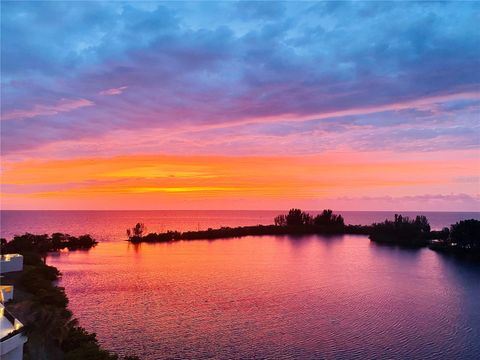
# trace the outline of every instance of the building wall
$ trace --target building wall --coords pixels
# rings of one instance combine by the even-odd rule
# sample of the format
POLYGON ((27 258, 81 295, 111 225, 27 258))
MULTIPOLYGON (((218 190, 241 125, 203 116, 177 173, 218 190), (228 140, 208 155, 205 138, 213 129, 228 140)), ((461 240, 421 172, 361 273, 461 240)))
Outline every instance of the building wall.
MULTIPOLYGON (((23 347, 27 339, 21 332, 3 341, 0 341, 0 360, 23 360, 23 347)), ((0 273, 4 273, 22 271, 23 269, 23 256, 16 254, 7 254, 0 257, 0 273)), ((13 293, 13 286, 1 286, 1 295, 0 295, 2 302, 11 300, 13 293)), ((15 319, 12 318, 8 320, 13 323, 14 328, 17 329, 17 326, 23 326, 15 319)), ((0 316, 4 316, 8 318, 9 314, 2 311, 0 316)), ((3 304, 1 306, 3 310, 3 304)))
POLYGON ((3 360, 23 360, 23 346, 27 339, 26 337, 21 334, 17 334, 17 335, 8 339, 4 341, 0 342, 0 358, 3 360))
POLYGON ((23 267, 23 256, 16 254, 8 254, 1 257, 0 262, 0 273, 14 272, 18 271, 22 271, 23 267))

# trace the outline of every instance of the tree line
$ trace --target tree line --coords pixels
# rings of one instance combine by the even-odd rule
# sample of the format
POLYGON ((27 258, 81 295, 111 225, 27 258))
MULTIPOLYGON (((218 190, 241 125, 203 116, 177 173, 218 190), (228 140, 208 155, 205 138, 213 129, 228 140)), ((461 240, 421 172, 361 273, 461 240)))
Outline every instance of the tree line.
POLYGON ((77 237, 61 233, 54 233, 50 236, 47 234, 38 235, 27 233, 23 235, 15 235, 12 240, 7 242, 4 238, 0 239, 1 251, 2 253, 20 253, 29 252, 42 253, 53 252, 65 249, 72 250, 84 250, 89 249, 97 245, 99 243, 89 235, 82 235, 77 237))
POLYGON ((446 252, 459 254, 466 253, 476 258, 480 252, 480 221, 474 219, 464 220, 438 231, 432 231, 428 220, 423 214, 411 219, 400 214, 395 214, 394 219, 368 225, 346 225, 342 215, 336 214, 330 209, 326 209, 314 216, 309 213, 297 208, 292 208, 286 213, 274 217, 272 225, 265 225, 230 227, 223 228, 181 232, 177 231, 169 231, 162 233, 146 233, 146 226, 142 223, 138 223, 132 228, 127 230, 128 240, 133 243, 150 242, 167 242, 185 240, 214 239, 261 235, 291 235, 314 234, 359 234, 368 235, 372 242, 412 247, 421 247, 430 246, 431 249, 446 252))

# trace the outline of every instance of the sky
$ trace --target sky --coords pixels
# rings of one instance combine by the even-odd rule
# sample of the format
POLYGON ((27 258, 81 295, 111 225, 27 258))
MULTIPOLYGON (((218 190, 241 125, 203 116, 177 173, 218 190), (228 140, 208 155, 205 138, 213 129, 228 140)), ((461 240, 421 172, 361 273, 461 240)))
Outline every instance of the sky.
POLYGON ((11 2, 1 1, 1 209, 276 209, 395 210, 480 211, 480 2, 130 2, 11 2))

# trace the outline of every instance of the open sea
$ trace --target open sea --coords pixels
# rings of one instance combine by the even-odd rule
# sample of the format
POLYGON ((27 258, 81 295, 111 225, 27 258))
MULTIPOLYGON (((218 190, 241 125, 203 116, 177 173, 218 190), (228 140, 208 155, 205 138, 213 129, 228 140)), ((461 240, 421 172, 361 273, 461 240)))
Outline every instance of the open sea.
MULTIPOLYGON (((270 224, 279 211, 1 211, 1 236, 9 239, 15 234, 65 232, 74 235, 89 233, 101 242, 91 251, 62 252, 48 257, 46 262, 59 268, 63 274, 60 285, 65 287, 73 313, 87 330, 95 332, 104 347, 122 354, 135 354, 146 360, 171 359, 480 359, 480 264, 463 261, 425 249, 413 250, 374 244, 364 236, 268 236, 209 241, 184 241, 168 244, 131 244, 126 241, 125 229, 143 221, 149 231, 192 230, 241 225, 270 224)), ((432 228, 438 229, 463 219, 480 218, 480 213, 423 213, 430 221, 432 228)), ((347 224, 367 224, 393 218, 393 212, 342 212, 347 224)), ((417 214, 401 212, 411 217, 417 214)))

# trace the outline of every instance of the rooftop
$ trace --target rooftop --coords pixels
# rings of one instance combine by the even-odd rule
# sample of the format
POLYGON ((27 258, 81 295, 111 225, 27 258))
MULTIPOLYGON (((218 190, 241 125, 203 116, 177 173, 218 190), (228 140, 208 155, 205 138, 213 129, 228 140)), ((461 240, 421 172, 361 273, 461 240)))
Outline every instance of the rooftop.
POLYGON ((0 255, 0 260, 3 261, 11 261, 12 259, 19 258, 23 258, 23 256, 19 254, 2 254, 4 255, 0 255))
POLYGON ((23 326, 23 324, 16 319, 7 311, 3 305, 4 304, 0 304, 0 341, 3 341, 5 337, 6 337, 10 334, 16 330, 20 330, 23 326))

